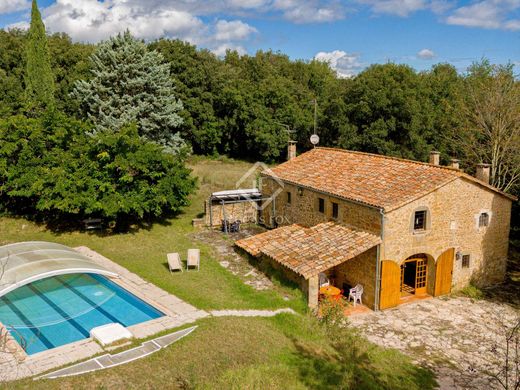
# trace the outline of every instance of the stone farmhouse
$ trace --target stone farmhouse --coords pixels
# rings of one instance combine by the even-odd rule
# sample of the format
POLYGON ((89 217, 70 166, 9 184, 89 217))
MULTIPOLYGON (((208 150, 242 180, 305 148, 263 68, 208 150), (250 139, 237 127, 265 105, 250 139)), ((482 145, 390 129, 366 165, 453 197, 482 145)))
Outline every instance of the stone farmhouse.
POLYGON ((262 197, 272 200, 260 211, 263 222, 272 230, 236 242, 237 246, 258 259, 284 271, 286 276, 299 284, 308 297, 309 306, 315 306, 318 302, 320 272, 326 274, 331 284, 348 292, 348 288, 360 284, 364 287, 363 303, 374 310, 390 308, 414 299, 443 295, 472 283, 483 286, 501 282, 505 277, 512 202, 515 198, 489 185, 489 165, 480 164, 475 178, 460 170, 456 159, 450 166, 440 166, 439 152, 432 152, 428 163, 345 150, 317 147, 297 157, 290 151, 290 160, 262 174, 262 197))

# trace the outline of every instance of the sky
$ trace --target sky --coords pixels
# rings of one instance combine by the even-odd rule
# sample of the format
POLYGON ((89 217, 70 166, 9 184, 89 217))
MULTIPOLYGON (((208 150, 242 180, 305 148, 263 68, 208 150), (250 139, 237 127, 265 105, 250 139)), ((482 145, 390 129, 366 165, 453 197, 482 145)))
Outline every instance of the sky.
MULTIPOLYGON (((289 55, 293 59, 310 60, 314 58, 330 63, 340 77, 351 77, 371 64, 388 62, 405 63, 419 70, 426 70, 436 63, 451 63, 462 73, 473 62, 485 58, 494 63, 520 63, 520 0, 266 0, 223 0, 218 1, 182 0, 38 0, 48 32, 67 32, 74 41, 97 42, 126 29, 142 39, 151 40, 163 37, 178 38, 208 49, 222 56, 228 48, 253 55, 257 50, 271 50, 289 55)), ((30 0, 0 0, 0 28, 26 27, 29 20, 30 0)))

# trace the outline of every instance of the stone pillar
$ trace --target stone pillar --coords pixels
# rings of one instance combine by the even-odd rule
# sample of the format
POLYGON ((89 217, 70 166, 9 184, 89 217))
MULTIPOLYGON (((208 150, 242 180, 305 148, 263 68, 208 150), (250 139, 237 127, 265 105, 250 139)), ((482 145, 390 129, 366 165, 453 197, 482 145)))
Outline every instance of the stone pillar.
POLYGON ((432 151, 430 152, 429 163, 435 165, 439 165, 440 163, 440 152, 436 151, 432 151))
POLYGON ((295 158, 296 156, 296 141, 289 141, 288 146, 287 160, 289 161, 295 158))
POLYGON ((490 180, 490 164, 482 164, 482 163, 477 165, 475 177, 479 180, 486 183, 487 184, 489 184, 490 180))
POLYGON ((310 277, 307 281, 308 283, 307 293, 308 295, 308 306, 312 308, 314 308, 318 306, 319 287, 319 277, 318 275, 310 277))
POLYGON ((453 158, 450 161, 450 165, 451 167, 456 169, 460 169, 460 160, 453 158))

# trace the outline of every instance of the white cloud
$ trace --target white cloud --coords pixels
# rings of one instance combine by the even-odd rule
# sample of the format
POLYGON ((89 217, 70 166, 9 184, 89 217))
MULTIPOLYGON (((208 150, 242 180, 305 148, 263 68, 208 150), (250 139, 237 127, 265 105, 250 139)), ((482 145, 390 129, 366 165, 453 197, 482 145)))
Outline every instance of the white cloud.
POLYGON ((22 10, 30 7, 30 2, 27 0, 0 0, 0 14, 5 14, 14 12, 22 10))
POLYGON ((344 51, 339 50, 335 50, 331 52, 320 52, 316 54, 314 58, 315 60, 328 63, 330 67, 336 71, 339 77, 345 78, 352 77, 358 73, 359 71, 363 69, 365 65, 360 61, 360 55, 356 53, 348 53, 344 51))
POLYGON ((358 3, 370 6, 373 13, 380 14, 390 14, 402 17, 406 17, 418 11, 428 10, 437 13, 442 13, 449 9, 453 4, 453 0, 356 0, 358 3))
POLYGON ((430 49, 425 49, 427 48, 420 50, 417 54, 417 56, 418 58, 426 60, 430 60, 434 58, 435 57, 435 53, 430 49))
POLYGON ((243 22, 238 20, 230 21, 223 20, 219 20, 216 24, 215 29, 215 39, 218 41, 244 40, 249 38, 251 34, 259 32, 255 28, 243 22))
POLYGON ((520 18, 511 18, 512 13, 520 9, 520 0, 482 0, 466 6, 455 9, 453 13, 445 19, 448 24, 470 27, 476 27, 492 29, 499 29, 520 30, 520 18))
POLYGON ((272 6, 273 9, 282 11, 284 18, 295 23, 314 23, 329 22, 342 19, 345 17, 345 13, 344 6, 338 1, 331 1, 327 2, 312 0, 307 1, 293 0, 274 0, 272 6))

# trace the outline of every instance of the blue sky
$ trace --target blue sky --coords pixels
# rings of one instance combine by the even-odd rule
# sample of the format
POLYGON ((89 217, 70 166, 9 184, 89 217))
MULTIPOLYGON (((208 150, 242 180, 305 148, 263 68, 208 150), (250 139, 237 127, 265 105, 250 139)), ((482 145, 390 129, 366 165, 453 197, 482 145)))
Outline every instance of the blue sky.
MULTIPOLYGON (((370 64, 390 61, 409 64, 419 70, 428 69, 433 63, 450 62, 462 72, 471 63, 485 57, 495 63, 520 62, 520 0, 286 0, 225 0, 217 1, 181 0, 38 0, 48 31, 66 31, 74 40, 97 42, 128 27, 138 37, 150 40, 163 36, 184 39, 221 55, 229 48, 252 54, 258 49, 280 51, 295 59, 318 59, 329 62, 342 75, 348 76, 357 73, 370 64)), ((27 26, 29 0, 0 0, 0 27, 27 26)))

